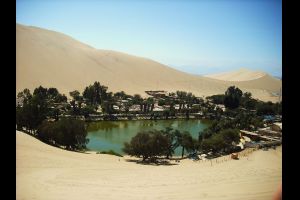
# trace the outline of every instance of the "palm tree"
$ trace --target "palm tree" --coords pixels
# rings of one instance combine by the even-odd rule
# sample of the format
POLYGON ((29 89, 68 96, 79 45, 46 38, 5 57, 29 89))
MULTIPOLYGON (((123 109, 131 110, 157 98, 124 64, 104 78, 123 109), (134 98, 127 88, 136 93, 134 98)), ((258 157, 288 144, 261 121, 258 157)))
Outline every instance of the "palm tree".
POLYGON ((179 102, 179 113, 183 107, 184 108, 185 108, 185 104, 187 96, 187 92, 183 91, 176 91, 176 94, 178 98, 179 102))
POLYGON ((129 112, 129 108, 133 105, 132 101, 129 101, 124 104, 124 109, 127 114, 129 112))
POLYGON ((100 84, 101 83, 96 81, 93 85, 94 91, 95 102, 99 104, 101 104, 103 100, 106 100, 107 98, 107 91, 108 87, 100 84))
POLYGON ((143 109, 143 101, 142 97, 138 94, 136 94, 134 95, 132 100, 133 104, 137 104, 140 105, 140 109, 142 113, 143 109))
POLYGON ((116 92, 114 95, 117 99, 124 100, 126 97, 127 96, 125 92, 123 91, 119 92, 116 92))
POLYGON ((172 131, 173 129, 169 127, 168 126, 165 130, 161 130, 161 133, 166 137, 168 142, 167 147, 166 158, 169 159, 169 158, 174 152, 174 151, 178 146, 178 144, 175 139, 175 133, 172 131))
POLYGON ((189 92, 186 97, 187 108, 190 109, 192 106, 194 97, 196 97, 191 93, 189 92))
POLYGON ((91 86, 86 87, 83 93, 83 97, 88 101, 85 103, 88 103, 92 105, 95 105, 96 104, 95 97, 95 93, 94 86, 93 86, 89 85, 91 86))
POLYGON ((175 134, 176 139, 177 143, 177 145, 182 147, 182 158, 184 155, 185 148, 188 152, 194 150, 195 148, 195 141, 192 137, 189 132, 185 131, 182 134, 180 131, 176 130, 174 134, 175 134))
POLYGON ((110 92, 108 94, 107 92, 106 102, 107 100, 108 108, 108 113, 113 113, 114 111, 114 107, 112 107, 116 104, 116 100, 113 96, 113 94, 114 93, 110 92))
POLYGON ((95 101, 96 103, 100 104, 102 103, 100 95, 100 90, 101 86, 100 82, 96 82, 98 81, 94 82, 93 87, 94 91, 94 95, 95 101))
POLYGON ((151 112, 152 112, 154 108, 154 104, 155 102, 153 98, 152 97, 148 97, 150 98, 147 98, 146 102, 147 104, 147 108, 148 106, 147 112, 149 112, 149 108, 151 112))
POLYGON ((29 89, 25 88, 23 91, 18 93, 17 98, 22 100, 22 102, 26 104, 32 97, 32 94, 31 94, 29 89))

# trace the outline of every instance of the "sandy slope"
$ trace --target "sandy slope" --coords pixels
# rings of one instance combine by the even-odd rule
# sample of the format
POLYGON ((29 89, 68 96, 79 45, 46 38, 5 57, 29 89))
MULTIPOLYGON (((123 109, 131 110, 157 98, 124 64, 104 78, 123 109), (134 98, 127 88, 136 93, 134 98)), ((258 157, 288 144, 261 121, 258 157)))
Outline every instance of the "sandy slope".
POLYGON ((229 81, 245 81, 254 80, 262 77, 266 75, 266 73, 259 71, 252 71, 245 68, 241 68, 241 69, 235 71, 219 73, 215 74, 207 75, 204 76, 220 80, 229 81))
MULTIPOLYGON (((232 83, 227 81, 218 80, 206 77, 191 75, 174 69, 149 59, 144 58, 113 51, 103 50, 98 50, 73 39, 70 37, 60 33, 39 28, 25 26, 17 24, 16 29, 16 93, 27 87, 32 90, 40 85, 47 87, 56 87, 63 93, 67 94, 71 91, 76 89, 82 92, 84 88, 95 81, 100 81, 100 83, 108 86, 110 91, 116 92, 122 90, 130 94, 138 93, 144 96, 144 90, 166 90, 170 92, 178 90, 183 90, 192 92, 198 96, 203 96, 224 93, 228 86, 232 84, 239 86, 241 82, 236 82, 232 83)), ((281 86, 281 81, 270 79, 265 80, 263 75, 261 83, 255 84, 258 80, 252 80, 254 84, 247 84, 240 88, 244 91, 252 91, 254 97, 265 100, 265 99, 274 101, 278 99, 271 96, 271 92, 278 92, 281 86), (253 87, 258 84, 259 88, 253 87)))
POLYGON ((118 157, 106 155, 88 154, 77 153, 66 151, 49 146, 21 132, 16 131, 16 138, 16 174, 17 178, 16 192, 17 200, 67 200, 120 199, 181 199, 226 199, 235 200, 246 199, 261 200, 270 199, 282 178, 281 168, 282 163, 281 146, 274 150, 253 152, 248 158, 244 157, 239 160, 232 160, 210 166, 210 162, 202 163, 189 160, 184 160, 177 165, 165 166, 156 166, 142 165, 125 161, 129 157, 119 159, 118 157))

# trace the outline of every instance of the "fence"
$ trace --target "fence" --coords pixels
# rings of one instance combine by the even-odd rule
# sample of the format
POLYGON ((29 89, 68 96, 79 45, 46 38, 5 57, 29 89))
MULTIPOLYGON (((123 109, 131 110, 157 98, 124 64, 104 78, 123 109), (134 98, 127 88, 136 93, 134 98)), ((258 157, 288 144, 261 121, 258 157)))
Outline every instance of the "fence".
MULTIPOLYGON (((216 164, 224 163, 228 161, 233 160, 231 157, 231 155, 227 155, 225 156, 224 156, 212 159, 199 160, 195 161, 199 163, 210 164, 208 165, 212 166, 216 164)), ((245 158, 245 156, 248 160, 248 156, 255 151, 259 149, 258 147, 256 148, 248 148, 238 153, 238 157, 239 159, 241 158, 245 158)))

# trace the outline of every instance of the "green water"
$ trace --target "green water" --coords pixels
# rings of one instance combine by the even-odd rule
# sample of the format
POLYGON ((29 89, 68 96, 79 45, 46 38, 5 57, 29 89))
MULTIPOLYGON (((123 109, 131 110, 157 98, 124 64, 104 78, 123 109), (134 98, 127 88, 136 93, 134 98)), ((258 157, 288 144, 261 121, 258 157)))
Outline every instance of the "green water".
MULTIPOLYGON (((164 129, 168 127, 182 131, 189 131, 193 138, 198 139, 199 132, 203 130, 210 125, 210 121, 202 120, 191 119, 189 120, 161 120, 153 121, 149 120, 127 121, 108 121, 92 122, 88 124, 88 136, 89 142, 87 145, 87 149, 94 151, 113 150, 121 154, 125 154, 122 150, 124 142, 130 142, 131 138, 135 136, 139 131, 148 130, 154 130, 152 129, 160 130, 164 129)), ((175 155, 181 155, 181 148, 177 148, 175 151, 175 155)))

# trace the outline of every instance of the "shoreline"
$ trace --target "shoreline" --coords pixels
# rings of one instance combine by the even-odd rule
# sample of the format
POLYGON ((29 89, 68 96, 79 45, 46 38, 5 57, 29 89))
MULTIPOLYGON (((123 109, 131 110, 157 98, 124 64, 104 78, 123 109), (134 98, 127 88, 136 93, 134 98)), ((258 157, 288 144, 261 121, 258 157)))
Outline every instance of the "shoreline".
MULTIPOLYGON (((16 130, 17 133, 25 134, 44 144, 53 148, 54 148, 69 152, 84 154, 101 155, 105 155, 113 157, 126 158, 133 158, 137 160, 142 159, 137 157, 131 156, 126 154, 122 155, 122 157, 110 154, 103 154, 99 153, 100 151, 89 150, 85 151, 79 151, 69 150, 61 147, 48 144, 42 141, 38 138, 33 135, 30 134, 25 132, 16 130)), ((200 159, 198 160, 190 159, 187 155, 183 157, 179 156, 173 156, 168 159, 163 157, 160 157, 157 159, 164 160, 174 161, 179 160, 191 160, 196 162, 218 160, 236 160, 231 158, 231 154, 227 154, 229 155, 223 155, 211 158, 200 159)), ((263 151, 263 149, 262 148, 254 147, 247 147, 240 151, 235 153, 238 154, 238 159, 241 157, 245 157, 256 151, 263 151)), ((282 148, 282 144, 275 146, 275 149, 280 148, 282 148)), ((270 149, 274 149, 270 147, 266 149, 268 150, 267 151, 270 149)), ((198 157, 202 153, 197 153, 198 157)))
MULTIPOLYGON (((91 122, 108 121, 130 121, 147 120, 157 121, 159 120, 187 120, 192 119, 207 120, 211 120, 211 119, 195 116, 194 117, 192 113, 189 117, 189 118, 184 117, 186 116, 169 116, 168 119, 167 119, 164 117, 159 117, 155 119, 151 118, 151 116, 148 116, 148 113, 147 115, 143 117, 144 116, 133 116, 132 119, 130 119, 127 117, 121 117, 115 116, 116 118, 112 120, 108 119, 103 119, 103 116, 96 119, 91 120, 89 119, 82 119, 86 122, 91 122)), ((140 113, 139 115, 141 115, 140 113)))
MULTIPOLYGON (((227 154, 229 155, 223 155, 218 157, 201 159, 197 160, 191 159, 187 156, 184 156, 183 158, 180 156, 172 156, 172 157, 168 159, 163 157, 164 158, 157 158, 158 160, 163 161, 176 161, 187 160, 191 160, 195 162, 202 162, 215 161, 216 163, 224 161, 234 160, 236 160, 231 158, 231 154, 227 154)), ((254 148, 246 148, 239 152, 237 152, 238 156, 238 159, 247 157, 248 156, 252 153, 256 151, 263 151, 262 149, 254 148)), ((138 161, 142 158, 140 158, 132 156, 126 154, 122 155, 122 157, 110 154, 103 154, 96 152, 98 151, 92 151, 90 150, 83 153, 87 154, 106 155, 121 158, 127 158, 134 159, 138 161)), ((282 148, 282 145, 280 145, 275 148, 282 148)), ((201 153, 196 154, 199 156, 200 154, 201 153)), ((77 152, 75 153, 79 153, 81 152, 77 152)))
MULTIPOLYGON (((49 144, 42 141, 37 137, 34 135, 30 134, 30 133, 23 130, 22 131, 16 130, 18 132, 29 135, 29 136, 34 138, 40 142, 55 148, 70 152, 85 154, 90 154, 105 155, 101 153, 100 154, 101 151, 90 150, 86 150, 80 151, 66 149, 62 147, 49 144)), ((188 159, 195 161, 204 161, 211 160, 220 159, 228 157, 227 159, 230 159, 231 154, 226 155, 216 156, 212 158, 208 158, 196 160, 192 159, 188 157, 190 155, 186 155, 182 157, 180 156, 172 156, 168 159, 163 157, 159 157, 157 158, 158 160, 169 161, 178 161, 188 159)), ((258 150, 262 150, 263 146, 261 148, 259 144, 258 146, 254 147, 246 147, 242 150, 238 152, 235 152, 238 154, 238 158, 239 158, 241 154, 244 157, 249 154, 249 151, 251 153, 258 150)), ((105 153, 106 156, 107 155, 121 158, 122 157, 128 157, 132 158, 134 156, 130 156, 126 154, 120 154, 121 156, 110 154, 105 153)), ((275 149, 278 147, 282 148, 282 143, 279 144, 281 145, 274 145, 275 149)), ((267 146, 267 150, 271 149, 273 147, 267 146)), ((198 151, 197 155, 199 156, 203 153, 199 153, 198 151)), ((135 157, 137 159, 141 159, 136 157, 135 157)))

